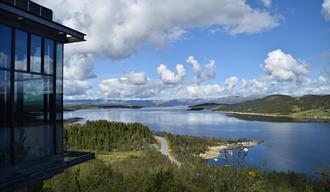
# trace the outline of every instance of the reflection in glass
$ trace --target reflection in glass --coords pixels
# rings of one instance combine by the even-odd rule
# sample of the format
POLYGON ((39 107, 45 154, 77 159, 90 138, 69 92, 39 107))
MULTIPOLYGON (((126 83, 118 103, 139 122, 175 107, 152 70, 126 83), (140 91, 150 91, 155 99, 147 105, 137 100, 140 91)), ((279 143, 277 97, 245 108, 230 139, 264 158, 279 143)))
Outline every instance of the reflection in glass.
POLYGON ((40 73, 41 71, 41 37, 35 35, 31 35, 31 55, 30 59, 31 65, 31 69, 29 69, 33 72, 37 72, 40 73))
POLYGON ((27 40, 28 36, 27 33, 22 31, 16 30, 15 56, 15 69, 20 70, 27 70, 27 40))
POLYGON ((0 67, 6 68, 10 68, 11 58, 11 28, 1 25, 0 26, 0 67))
POLYGON ((44 56, 44 72, 47 74, 51 74, 53 73, 53 69, 54 53, 54 41, 47 39, 45 39, 44 56))
POLYGON ((44 77, 40 75, 36 75, 21 73, 15 73, 14 107, 15 129, 15 152, 16 162, 22 162, 40 158, 50 154, 51 150, 51 144, 52 140, 51 133, 51 124, 49 111, 51 106, 50 99, 52 92, 52 82, 50 77, 44 77))
POLYGON ((10 158, 10 115, 9 117, 10 111, 9 105, 10 101, 10 72, 0 70, 0 167, 3 167, 9 164, 10 158))
POLYGON ((57 59, 56 60, 57 64, 56 65, 56 149, 57 153, 59 153, 63 151, 63 145, 62 147, 63 140, 62 136, 63 128, 63 44, 59 43, 57 43, 57 51, 56 55, 57 59))

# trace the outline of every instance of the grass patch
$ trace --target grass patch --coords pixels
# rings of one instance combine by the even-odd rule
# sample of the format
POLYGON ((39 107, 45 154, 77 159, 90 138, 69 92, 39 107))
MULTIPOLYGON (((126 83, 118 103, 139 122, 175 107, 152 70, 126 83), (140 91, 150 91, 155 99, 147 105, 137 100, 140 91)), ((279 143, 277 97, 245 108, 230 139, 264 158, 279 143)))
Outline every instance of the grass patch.
POLYGON ((125 160, 125 159, 132 158, 132 159, 141 157, 141 156, 145 155, 145 151, 141 150, 139 151, 130 151, 112 152, 101 152, 96 154, 96 159, 102 160, 103 161, 107 163, 114 163, 125 160))

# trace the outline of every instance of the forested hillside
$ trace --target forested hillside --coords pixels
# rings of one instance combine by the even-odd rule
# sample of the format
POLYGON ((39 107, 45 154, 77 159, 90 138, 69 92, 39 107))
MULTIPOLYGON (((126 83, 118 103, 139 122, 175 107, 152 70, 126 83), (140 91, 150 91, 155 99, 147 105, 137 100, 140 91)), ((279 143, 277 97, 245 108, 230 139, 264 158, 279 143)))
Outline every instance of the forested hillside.
POLYGON ((66 149, 81 150, 111 151, 118 150, 141 150, 147 145, 151 143, 155 143, 153 136, 149 129, 145 126, 139 123, 129 123, 111 122, 103 120, 98 121, 87 121, 84 125, 75 124, 67 125, 65 128, 65 134, 64 141, 66 149))
POLYGON ((299 118, 326 119, 330 118, 330 95, 308 95, 300 97, 294 97, 282 95, 272 95, 264 98, 245 102, 236 104, 221 106, 216 109, 218 111, 228 111, 232 112, 253 113, 279 115, 289 116, 299 118))

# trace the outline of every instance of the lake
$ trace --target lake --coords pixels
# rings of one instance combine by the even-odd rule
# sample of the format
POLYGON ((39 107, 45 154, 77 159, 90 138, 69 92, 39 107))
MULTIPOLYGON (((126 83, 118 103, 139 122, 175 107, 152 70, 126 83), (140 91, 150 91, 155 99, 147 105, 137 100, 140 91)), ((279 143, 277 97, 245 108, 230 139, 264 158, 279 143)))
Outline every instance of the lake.
MULTIPOLYGON (((180 134, 198 136, 205 136, 234 139, 243 138, 261 140, 265 142, 250 149, 244 159, 244 164, 268 170, 283 171, 288 171, 288 170, 305 173, 315 176, 315 168, 326 168, 330 166, 330 124, 318 122, 278 122, 250 121, 238 119, 234 117, 229 117, 222 113, 204 110, 202 111, 187 111, 187 107, 149 107, 151 108, 131 109, 94 109, 80 110, 64 113, 64 119, 78 117, 84 118, 83 122, 87 120, 105 120, 125 122, 139 122, 145 124, 153 131, 164 131, 176 134, 180 134)), ((224 163, 220 161, 209 160, 209 163, 219 164, 224 163)))

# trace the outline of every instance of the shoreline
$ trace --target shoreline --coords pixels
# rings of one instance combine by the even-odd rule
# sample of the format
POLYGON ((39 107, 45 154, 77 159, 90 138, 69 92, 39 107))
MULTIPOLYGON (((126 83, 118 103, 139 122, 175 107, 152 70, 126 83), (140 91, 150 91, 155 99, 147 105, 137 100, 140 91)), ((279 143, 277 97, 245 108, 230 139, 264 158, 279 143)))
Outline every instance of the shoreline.
POLYGON ((262 117, 278 119, 287 119, 293 121, 308 122, 312 121, 317 122, 330 122, 330 117, 322 118, 301 117, 299 117, 292 115, 278 115, 263 113, 259 113, 243 112, 225 111, 219 111, 215 110, 215 112, 219 112, 224 113, 228 115, 236 116, 240 116, 249 117, 249 116, 262 117))
POLYGON ((212 159, 216 158, 225 150, 231 150, 237 148, 243 147, 245 148, 249 148, 257 145, 261 143, 263 143, 259 141, 254 140, 252 141, 247 141, 231 144, 229 144, 229 143, 216 146, 212 146, 208 147, 208 150, 204 153, 199 154, 199 158, 200 157, 204 159, 212 159))

